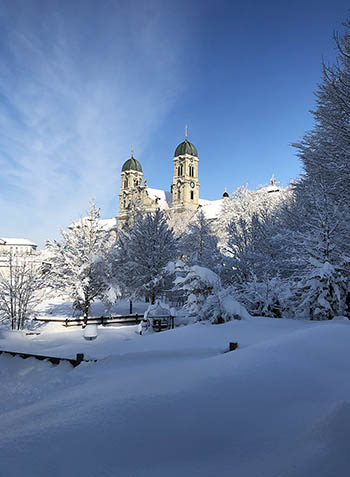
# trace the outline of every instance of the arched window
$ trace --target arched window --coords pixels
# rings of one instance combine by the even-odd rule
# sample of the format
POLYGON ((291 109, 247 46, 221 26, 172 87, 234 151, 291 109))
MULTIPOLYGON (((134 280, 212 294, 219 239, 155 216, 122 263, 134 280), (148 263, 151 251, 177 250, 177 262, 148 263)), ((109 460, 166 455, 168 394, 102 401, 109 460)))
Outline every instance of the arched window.
POLYGON ((190 197, 192 201, 194 198, 194 192, 192 191, 190 191, 190 197))
POLYGON ((179 192, 178 190, 177 199, 180 200, 181 196, 180 190, 179 192))
POLYGON ((182 175, 181 174, 181 168, 182 167, 178 166, 178 176, 182 175))
POLYGON ((126 178, 124 182, 124 188, 128 188, 128 179, 126 178))

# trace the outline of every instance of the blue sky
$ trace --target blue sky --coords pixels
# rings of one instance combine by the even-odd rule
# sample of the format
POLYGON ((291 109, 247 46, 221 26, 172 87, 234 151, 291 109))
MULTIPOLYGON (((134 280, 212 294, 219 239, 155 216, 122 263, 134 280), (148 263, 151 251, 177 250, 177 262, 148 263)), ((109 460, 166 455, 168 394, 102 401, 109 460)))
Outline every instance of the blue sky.
POLYGON ((331 2, 309 1, 204 1, 30 0, 2 0, 0 8, 0 235, 27 237, 43 245, 46 239, 57 237, 60 229, 85 213, 90 199, 95 198, 105 218, 117 215, 121 167, 133 148, 151 187, 169 189, 172 172, 172 157, 177 144, 183 140, 185 123, 189 125, 189 137, 199 150, 201 198, 219 199, 225 186, 230 190, 247 182, 252 189, 268 181, 272 173, 284 184, 300 173, 300 165, 290 144, 299 139, 313 125, 309 111, 314 105, 314 91, 320 76, 322 57, 328 62, 334 61, 333 31, 342 29, 341 23, 349 14, 348 2, 337 0, 331 2))

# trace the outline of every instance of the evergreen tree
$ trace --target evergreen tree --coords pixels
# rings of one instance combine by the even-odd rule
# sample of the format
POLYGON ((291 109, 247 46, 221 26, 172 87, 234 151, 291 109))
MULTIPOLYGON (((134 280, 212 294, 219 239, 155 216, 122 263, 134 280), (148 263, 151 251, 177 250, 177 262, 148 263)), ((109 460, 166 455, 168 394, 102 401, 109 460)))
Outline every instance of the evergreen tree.
POLYGON ((217 246, 217 239, 212 230, 202 210, 200 210, 189 224, 185 233, 181 236, 180 243, 180 250, 183 256, 190 265, 198 265, 209 268, 214 271, 220 270, 222 259, 217 246))
POLYGON ((177 258, 177 241, 174 237, 172 230, 168 226, 164 215, 158 208, 154 213, 138 214, 135 218, 133 226, 130 228, 119 232, 115 251, 114 266, 115 273, 120 277, 120 281, 124 281, 124 294, 129 294, 129 296, 145 296, 150 298, 154 304, 155 299, 165 288, 165 280, 168 274, 167 263, 177 258))

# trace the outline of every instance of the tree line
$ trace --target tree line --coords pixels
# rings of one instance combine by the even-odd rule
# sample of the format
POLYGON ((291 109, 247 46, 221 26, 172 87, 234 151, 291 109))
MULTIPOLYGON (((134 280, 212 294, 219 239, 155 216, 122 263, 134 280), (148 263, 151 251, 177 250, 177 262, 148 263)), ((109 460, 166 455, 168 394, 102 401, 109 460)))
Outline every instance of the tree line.
MULTIPOLYGON (((177 293, 183 297, 184 305, 191 316, 219 323, 243 315, 241 304, 253 315, 277 317, 306 317, 314 320, 331 319, 338 316, 350 316, 350 121, 350 46, 349 23, 345 22, 345 33, 334 37, 337 53, 337 62, 331 66, 323 64, 321 81, 316 92, 316 106, 313 114, 314 126, 294 147, 304 169, 299 179, 277 193, 264 188, 252 192, 245 186, 237 188, 223 203, 217 220, 209 222, 201 209, 196 213, 176 214, 172 211, 145 213, 135 204, 127 224, 113 237, 113 232, 104 230, 99 221, 99 210, 93 202, 90 206, 89 215, 62 233, 62 240, 48 243, 50 267, 39 275, 44 278, 45 286, 68 293, 81 310, 86 322, 91 304, 97 298, 104 300, 107 308, 122 296, 131 299, 145 297, 151 302, 165 293, 177 293)), ((13 319, 8 281, 4 277, 0 281, 0 314, 11 319, 20 328, 24 318, 13 319)))

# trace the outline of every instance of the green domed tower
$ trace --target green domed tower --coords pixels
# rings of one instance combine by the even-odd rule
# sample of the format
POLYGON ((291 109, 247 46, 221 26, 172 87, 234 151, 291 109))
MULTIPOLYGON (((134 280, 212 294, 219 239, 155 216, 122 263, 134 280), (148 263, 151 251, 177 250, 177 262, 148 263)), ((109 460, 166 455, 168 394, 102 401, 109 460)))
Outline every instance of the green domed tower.
POLYGON ((121 179, 120 202, 120 210, 119 214, 123 215, 128 207, 132 195, 132 191, 136 188, 142 186, 143 173, 141 163, 134 158, 132 153, 131 157, 123 164, 121 172, 121 179))
POLYGON ((198 167, 198 153, 196 148, 187 138, 187 128, 186 131, 186 139, 176 147, 174 158, 174 170, 173 181, 171 186, 172 202, 172 206, 185 209, 190 208, 197 209, 199 200, 199 190, 198 167))

